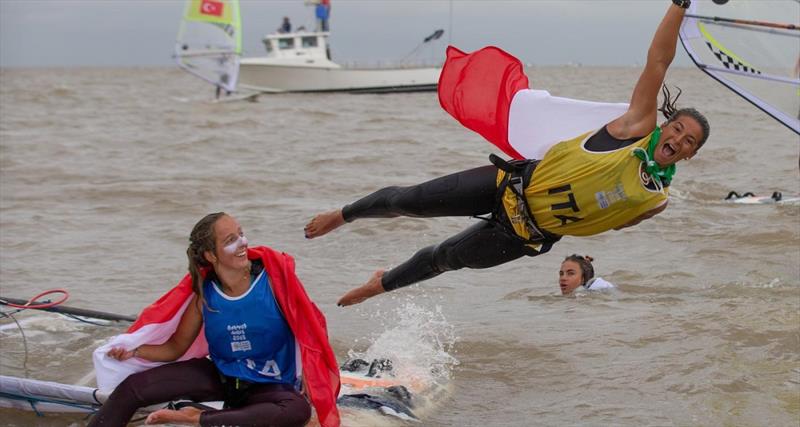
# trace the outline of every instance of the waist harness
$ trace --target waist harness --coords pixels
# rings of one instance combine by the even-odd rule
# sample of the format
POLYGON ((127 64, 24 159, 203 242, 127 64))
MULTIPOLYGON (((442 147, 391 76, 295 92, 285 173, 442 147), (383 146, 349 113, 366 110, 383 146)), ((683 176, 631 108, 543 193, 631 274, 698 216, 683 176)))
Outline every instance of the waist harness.
POLYGON ((534 256, 548 252, 554 243, 561 239, 560 235, 550 233, 539 228, 531 211, 527 199, 524 194, 524 190, 529 184, 534 170, 540 161, 528 159, 507 161, 491 153, 489 159, 497 168, 506 172, 505 176, 498 186, 496 197, 496 206, 491 218, 500 224, 514 236, 521 240, 527 245, 541 245, 538 250, 530 248, 530 256, 534 256), (530 237, 526 239, 518 235, 511 224, 503 207, 502 199, 506 189, 510 189, 515 196, 517 205, 516 211, 520 213, 530 237), (507 218, 504 222, 498 218, 507 218))

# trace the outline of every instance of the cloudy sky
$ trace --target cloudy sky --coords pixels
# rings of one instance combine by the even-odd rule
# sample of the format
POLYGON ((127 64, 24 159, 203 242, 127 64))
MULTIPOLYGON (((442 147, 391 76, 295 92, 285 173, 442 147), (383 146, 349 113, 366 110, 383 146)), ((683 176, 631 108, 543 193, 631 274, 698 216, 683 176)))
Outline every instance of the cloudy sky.
MULTIPOLYGON (((446 34, 438 45, 422 49, 421 60, 443 55, 445 43, 449 41, 463 50, 473 50, 489 44, 497 45, 513 53, 525 62, 541 65, 579 63, 589 65, 630 65, 643 63, 651 36, 670 1, 662 0, 332 0, 331 42, 334 61, 387 61, 399 59, 414 50, 425 36, 442 27, 446 34)), ((0 0, 0 67, 34 66, 169 66, 179 22, 186 2, 180 0, 0 0)), ((262 56, 261 37, 277 28, 283 16, 289 16, 295 26, 313 27, 313 8, 304 6, 303 0, 241 0, 244 56, 262 56)), ((690 64, 685 54, 679 50, 677 64, 690 64)))

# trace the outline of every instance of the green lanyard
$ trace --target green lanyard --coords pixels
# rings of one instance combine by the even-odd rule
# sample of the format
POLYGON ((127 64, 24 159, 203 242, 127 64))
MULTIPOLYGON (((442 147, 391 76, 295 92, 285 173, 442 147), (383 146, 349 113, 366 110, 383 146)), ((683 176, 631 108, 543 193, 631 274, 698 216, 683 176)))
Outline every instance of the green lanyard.
POLYGON ((641 160, 645 170, 651 177, 655 181, 661 185, 662 187, 671 183, 672 178, 676 172, 676 168, 675 163, 664 168, 660 167, 654 160, 654 152, 659 140, 661 133, 661 128, 656 126, 656 129, 652 132, 647 151, 641 148, 637 147, 633 150, 633 154, 641 160))

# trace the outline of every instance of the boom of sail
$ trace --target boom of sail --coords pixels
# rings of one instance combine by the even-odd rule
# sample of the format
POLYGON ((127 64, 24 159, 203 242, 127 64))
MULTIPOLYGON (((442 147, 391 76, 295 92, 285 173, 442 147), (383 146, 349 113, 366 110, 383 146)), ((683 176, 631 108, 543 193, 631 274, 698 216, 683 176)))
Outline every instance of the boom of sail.
POLYGON ((708 0, 694 0, 680 30, 680 39, 687 53, 700 69, 795 132, 800 134, 800 22, 783 22, 788 19, 800 19, 800 0, 740 0, 736 1, 708 0))
POLYGON ((241 49, 241 24, 238 0, 188 0, 180 27, 175 48, 175 59, 180 67, 190 73, 228 92, 235 91, 238 78, 241 49))

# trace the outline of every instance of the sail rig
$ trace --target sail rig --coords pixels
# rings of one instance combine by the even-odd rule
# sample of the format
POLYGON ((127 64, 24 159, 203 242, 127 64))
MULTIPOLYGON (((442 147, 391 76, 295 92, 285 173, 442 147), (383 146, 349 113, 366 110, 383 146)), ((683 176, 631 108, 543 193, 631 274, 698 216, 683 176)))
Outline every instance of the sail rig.
POLYGON ((684 48, 693 61, 701 70, 777 120, 800 135, 800 22, 786 22, 786 20, 800 21, 800 0, 694 0, 681 26, 680 39, 684 48))
POLYGON ((175 59, 180 67, 190 73, 228 92, 235 91, 238 78, 241 49, 241 21, 238 0, 188 0, 180 27, 175 48, 175 59))
POLYGON ((29 379, 10 376, 0 375, 0 408, 6 408, 33 411, 39 414, 51 412, 60 413, 92 413, 98 410, 108 396, 96 388, 29 379))

